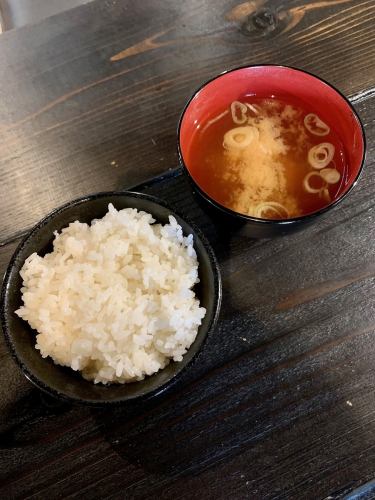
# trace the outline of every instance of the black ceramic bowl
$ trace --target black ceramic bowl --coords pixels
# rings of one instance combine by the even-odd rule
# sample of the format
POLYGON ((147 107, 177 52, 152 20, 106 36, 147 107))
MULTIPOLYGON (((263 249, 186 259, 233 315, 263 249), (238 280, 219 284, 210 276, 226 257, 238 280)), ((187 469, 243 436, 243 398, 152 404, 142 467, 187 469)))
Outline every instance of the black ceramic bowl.
POLYGON ((25 376, 39 388, 54 396, 73 402, 95 405, 114 404, 154 396, 169 388, 178 378, 182 371, 192 364, 193 359, 201 348, 209 331, 214 327, 218 316, 221 300, 221 281, 217 261, 211 248, 203 234, 195 227, 181 218, 162 202, 150 196, 131 192, 111 192, 91 195, 71 202, 55 210, 35 226, 14 253, 4 278, 1 297, 1 319, 3 331, 10 350, 25 376), (71 369, 54 364, 50 358, 43 358, 35 347, 35 331, 30 328, 28 324, 17 316, 14 311, 21 307, 21 291, 22 282, 19 272, 26 258, 33 252, 43 255, 52 250, 53 231, 59 231, 75 220, 90 223, 93 219, 103 217, 107 211, 110 202, 118 209, 130 207, 151 213, 157 222, 168 223, 168 216, 172 214, 183 228, 184 234, 194 234, 194 246, 198 257, 200 282, 196 288, 196 293, 207 312, 199 329, 196 339, 180 363, 171 362, 166 368, 142 381, 122 385, 118 384, 107 385, 97 384, 87 381, 71 369))
POLYGON ((359 117, 349 101, 340 92, 327 82, 310 73, 295 68, 276 65, 255 65, 238 68, 222 73, 202 85, 193 95, 183 111, 178 127, 178 149, 180 161, 194 188, 200 194, 200 200, 216 219, 219 224, 223 223, 237 230, 241 228, 250 236, 257 238, 273 236, 301 228, 315 221, 345 198, 357 182, 363 166, 365 155, 365 135, 359 117), (201 185, 193 159, 195 143, 194 136, 207 122, 222 113, 232 101, 239 100, 245 95, 255 95, 261 97, 275 96, 286 100, 297 101, 321 117, 325 122, 334 124, 336 132, 344 147, 348 170, 339 192, 334 200, 321 209, 299 217, 273 220, 254 217, 235 212, 214 199, 205 186, 201 185))

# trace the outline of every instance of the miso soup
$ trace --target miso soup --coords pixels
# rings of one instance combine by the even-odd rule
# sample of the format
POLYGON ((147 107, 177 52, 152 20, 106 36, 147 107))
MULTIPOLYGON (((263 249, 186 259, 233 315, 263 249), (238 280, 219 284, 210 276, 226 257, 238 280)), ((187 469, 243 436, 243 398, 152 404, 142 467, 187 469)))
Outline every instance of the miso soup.
POLYGON ((321 209, 337 198, 344 186, 347 174, 347 168, 343 145, 331 125, 313 112, 313 108, 299 102, 272 97, 268 98, 245 94, 205 122, 200 124, 194 137, 190 167, 192 175, 202 190, 217 202, 234 211, 251 216, 268 219, 286 219, 302 216, 321 209))

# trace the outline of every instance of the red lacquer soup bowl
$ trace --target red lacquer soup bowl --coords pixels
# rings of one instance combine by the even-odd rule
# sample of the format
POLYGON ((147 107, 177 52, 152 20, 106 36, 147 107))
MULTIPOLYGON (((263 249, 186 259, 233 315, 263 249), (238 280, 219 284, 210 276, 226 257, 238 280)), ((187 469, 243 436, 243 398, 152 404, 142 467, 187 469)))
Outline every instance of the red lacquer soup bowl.
POLYGON ((182 114, 178 127, 178 150, 181 163, 201 199, 205 200, 205 206, 213 211, 217 217, 227 221, 246 225, 248 233, 255 237, 267 237, 285 233, 292 229, 296 229, 316 220, 343 200, 354 186, 359 178, 365 160, 365 137, 363 127, 356 112, 347 98, 327 82, 309 73, 295 68, 273 65, 254 65, 228 71, 210 80, 197 90, 188 102, 182 114), (335 131, 341 142, 346 159, 346 171, 340 188, 334 199, 318 210, 299 217, 284 219, 265 219, 247 215, 234 211, 215 200, 197 178, 196 167, 192 168, 195 148, 197 143, 196 135, 205 123, 228 108, 231 102, 238 100, 243 95, 251 95, 271 98, 276 96, 285 100, 297 101, 311 107, 315 113, 335 126, 335 131))

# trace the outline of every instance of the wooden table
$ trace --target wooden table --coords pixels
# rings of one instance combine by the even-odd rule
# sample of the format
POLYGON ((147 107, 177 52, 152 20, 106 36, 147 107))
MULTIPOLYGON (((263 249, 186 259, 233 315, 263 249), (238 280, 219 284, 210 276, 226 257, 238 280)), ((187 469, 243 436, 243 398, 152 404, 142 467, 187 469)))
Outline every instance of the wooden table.
MULTIPOLYGON (((43 395, 24 378, 0 339, 1 498, 52 498, 287 499, 341 498, 375 477, 375 311, 374 300, 375 252, 375 153, 374 149, 375 63, 375 2, 371 0, 290 1, 182 0, 145 1, 98 0, 39 23, 0 35, 0 132, 1 211, 0 270, 2 274, 20 238, 46 213, 64 202, 90 192, 127 188, 177 166, 176 123, 187 98, 203 81, 227 68, 262 62, 300 66, 330 81, 350 98, 364 122, 368 143, 366 168, 358 186, 341 205, 313 227, 287 237, 256 241, 241 237, 220 241, 210 236, 222 266, 224 297, 220 322, 201 355, 201 363, 168 394, 143 405, 105 410, 68 406, 43 395)), ((178 203, 186 182, 179 174, 141 188, 178 203)))

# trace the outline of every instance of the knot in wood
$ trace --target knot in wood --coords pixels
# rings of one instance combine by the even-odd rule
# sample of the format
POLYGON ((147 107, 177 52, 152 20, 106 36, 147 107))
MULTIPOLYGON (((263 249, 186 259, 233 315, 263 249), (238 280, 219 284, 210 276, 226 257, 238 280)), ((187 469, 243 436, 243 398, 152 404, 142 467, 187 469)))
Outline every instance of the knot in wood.
POLYGON ((264 9, 253 15, 252 19, 254 26, 258 29, 266 31, 270 31, 275 29, 277 24, 277 18, 275 13, 269 9, 264 9))
POLYGON ((254 34, 255 31, 259 32, 263 35, 269 34, 275 30, 278 24, 278 18, 276 13, 270 9, 266 8, 258 11, 247 18, 244 23, 242 27, 242 32, 245 34, 254 34))

